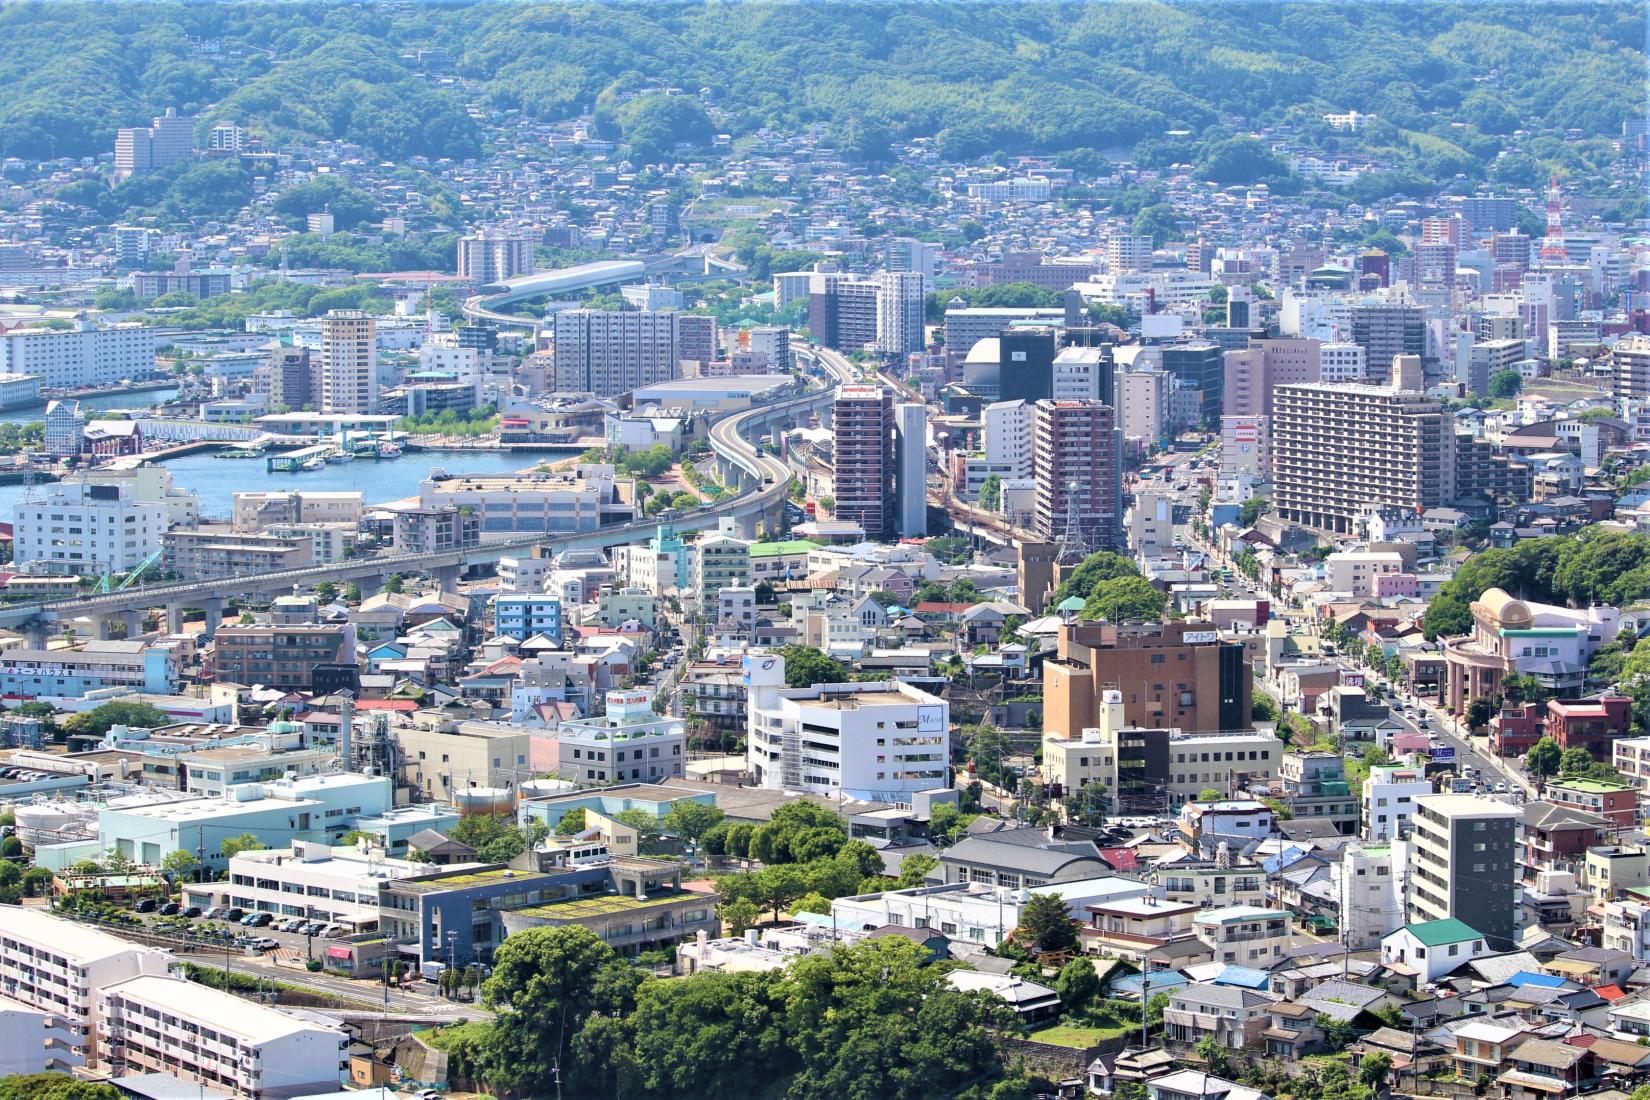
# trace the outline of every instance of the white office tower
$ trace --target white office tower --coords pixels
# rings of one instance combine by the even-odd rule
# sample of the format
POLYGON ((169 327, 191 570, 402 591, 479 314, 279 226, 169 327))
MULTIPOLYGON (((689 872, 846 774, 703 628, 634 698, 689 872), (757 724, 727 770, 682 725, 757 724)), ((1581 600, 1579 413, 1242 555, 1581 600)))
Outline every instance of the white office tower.
POLYGON ((1319 346, 1320 372, 1319 380, 1326 383, 1361 382, 1365 380, 1367 368, 1364 348, 1359 344, 1343 342, 1326 342, 1319 346))
POLYGON ((15 560, 33 572, 71 576, 129 572, 158 550, 166 524, 167 505, 158 501, 135 500, 132 484, 88 484, 76 481, 49 485, 40 496, 17 503, 14 510, 15 560))
POLYGON ((1104 376, 1114 369, 1108 348, 1074 346, 1061 349, 1052 362, 1051 399, 1057 402, 1081 401, 1099 402, 1102 398, 1104 376))
POLYGON ((883 353, 904 356, 921 350, 924 346, 924 323, 925 311, 924 278, 919 272, 890 272, 880 275, 876 309, 877 346, 883 353))
POLYGON ((600 398, 628 393, 644 386, 673 380, 679 376, 678 314, 672 311, 616 311, 577 309, 556 313, 554 325, 555 388, 558 393, 591 393, 600 398))
POLYGON ((1000 476, 1006 479, 1031 477, 1032 467, 1031 409, 1025 400, 1016 400, 992 403, 982 408, 982 447, 986 461, 993 470, 1002 469, 1000 476))
POLYGON ((949 703, 900 681, 820 684, 807 688, 787 688, 783 656, 756 652, 743 659, 744 680, 748 688, 747 723, 747 761, 759 787, 803 791, 827 797, 910 803, 914 794, 948 785, 949 703))
POLYGON ((1381 939, 1404 925, 1402 857, 1405 845, 1377 845, 1355 841, 1344 848, 1341 863, 1335 868, 1340 908, 1341 922, 1348 948, 1354 951, 1377 947, 1381 939))
POLYGON ((913 402, 895 404, 896 523, 899 536, 906 538, 921 538, 927 534, 927 510, 926 493, 927 471, 927 411, 925 405, 913 402))

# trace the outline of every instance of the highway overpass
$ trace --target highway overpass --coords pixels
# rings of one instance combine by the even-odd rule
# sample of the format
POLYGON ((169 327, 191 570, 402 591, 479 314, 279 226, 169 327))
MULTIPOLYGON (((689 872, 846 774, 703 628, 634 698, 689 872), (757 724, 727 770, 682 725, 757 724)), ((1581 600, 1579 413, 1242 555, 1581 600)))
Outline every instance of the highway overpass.
MULTIPOLYGON (((452 590, 465 568, 541 547, 554 551, 596 548, 643 541, 655 532, 659 521, 650 518, 567 535, 524 534, 440 554, 387 553, 325 564, 210 581, 180 582, 136 587, 122 592, 0 606, 0 627, 22 630, 41 642, 59 622, 90 618, 100 636, 107 636, 111 623, 125 621, 132 637, 147 610, 164 609, 173 632, 180 628, 184 608, 201 608, 207 612, 207 637, 216 629, 228 599, 267 597, 328 583, 359 583, 363 589, 376 588, 391 572, 418 572, 434 575, 446 590, 452 590)), ((709 442, 733 494, 667 521, 680 532, 715 528, 723 518, 733 518, 742 534, 754 535, 759 524, 774 530, 781 522, 791 476, 784 461, 762 453, 749 437, 788 418, 800 418, 829 407, 834 390, 812 389, 779 402, 733 414, 712 425, 709 442)))

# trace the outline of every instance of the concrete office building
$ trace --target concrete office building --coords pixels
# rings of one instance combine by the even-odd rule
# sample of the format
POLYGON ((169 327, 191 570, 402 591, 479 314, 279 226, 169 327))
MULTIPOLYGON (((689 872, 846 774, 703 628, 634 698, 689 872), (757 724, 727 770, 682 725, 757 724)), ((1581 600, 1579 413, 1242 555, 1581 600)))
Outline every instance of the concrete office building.
POLYGON ((1032 323, 1058 325, 1064 322, 1065 311, 1061 308, 1033 307, 968 307, 956 306, 945 310, 944 329, 946 350, 960 357, 965 356, 979 340, 998 337, 1006 330, 1019 323, 1032 323))
POLYGON ((1053 397, 1054 361, 1056 357, 1056 332, 1050 328, 1015 327, 1002 332, 999 337, 999 399, 1034 401, 1053 397))
POLYGON ((274 1100, 338 1090, 348 1068, 349 1035, 340 1027, 320 1025, 194 981, 146 974, 101 988, 98 995, 100 1061, 114 1075, 168 1074, 242 1100, 274 1100))
POLYGON ((141 976, 167 976, 177 964, 168 953, 132 943, 79 923, 34 908, 7 906, 0 924, 0 994, 22 1005, 50 1013, 61 1022, 47 1030, 65 1048, 55 1053, 61 1061, 76 1067, 94 1064, 98 1053, 98 990, 141 976))
POLYGON ((37 498, 20 501, 14 508, 14 560, 32 572, 56 575, 94 575, 129 572, 160 549, 162 535, 167 526, 165 503, 135 499, 133 486, 62 482, 49 485, 37 498))
POLYGON ((1272 416, 1275 390, 1282 385, 1317 382, 1321 376, 1320 342, 1314 339, 1282 338, 1253 342, 1249 348, 1223 352, 1225 376, 1222 398, 1222 414, 1236 416, 1272 416))
POLYGON ((361 518, 363 507, 363 492, 305 491, 283 490, 243 492, 232 494, 232 525, 236 531, 254 532, 274 524, 357 523, 361 518))
POLYGON ((39 649, 12 647, 0 652, 0 694, 42 700, 81 699, 91 692, 114 688, 166 696, 177 690, 179 671, 176 654, 168 649, 135 641, 88 641, 75 649, 39 649))
POLYGON ((822 684, 796 689, 786 687, 784 658, 776 654, 750 654, 743 661, 748 686, 747 762, 759 787, 877 801, 910 802, 914 794, 947 786, 949 777, 949 703, 902 682, 822 684))
POLYGON ((328 922, 344 922, 361 932, 375 929, 378 916, 379 883, 429 872, 430 864, 386 857, 382 851, 365 850, 353 845, 335 847, 320 842, 300 842, 288 847, 239 853, 229 860, 227 879, 183 886, 184 903, 208 908, 217 905, 287 917, 300 917, 328 922))
POLYGON ((603 716, 564 721, 555 726, 556 776, 581 785, 603 785, 622 782, 662 782, 685 775, 685 723, 682 718, 654 715, 652 693, 646 690, 607 691, 603 716))
POLYGON ((867 539, 878 542, 896 533, 896 501, 892 488, 896 469, 894 447, 895 426, 893 392, 886 386, 855 384, 840 387, 833 410, 833 475, 836 519, 861 525, 867 539))
POLYGON ((1270 477, 1269 444, 1270 432, 1268 419, 1263 416, 1239 415, 1223 415, 1220 419, 1222 437, 1220 475, 1222 480, 1245 476, 1257 481, 1267 481, 1270 477))
POLYGON ((1275 392, 1271 456, 1274 512, 1286 520, 1342 533, 1350 532, 1360 511, 1371 504, 1418 512, 1450 504, 1454 498, 1455 435, 1452 418, 1439 402, 1418 392, 1360 384, 1332 385, 1284 385, 1275 392))
POLYGON ((466 721, 457 725, 394 727, 391 732, 403 750, 403 782, 422 792, 426 798, 447 802, 472 787, 504 788, 534 777, 532 765, 533 734, 525 727, 466 721))
POLYGON ((1416 799, 1406 914, 1412 923, 1456 918, 1481 933, 1495 950, 1513 950, 1518 926, 1519 896, 1517 860, 1517 835, 1523 816, 1521 808, 1489 797, 1458 794, 1423 795, 1416 799))
POLYGON ((1224 353, 1219 345, 1205 340, 1184 344, 1172 345, 1162 349, 1162 366, 1185 386, 1198 390, 1201 419, 1213 424, 1221 416, 1224 407, 1225 367, 1224 353))
POLYGON ((1364 348, 1368 378, 1383 378, 1396 356, 1424 356, 1426 349, 1425 312, 1421 306, 1396 303, 1368 303, 1355 306, 1352 312, 1352 342, 1364 348))
POLYGON ((479 285, 487 285, 534 272, 534 241, 528 234, 510 229, 483 229, 478 232, 460 237, 456 247, 458 276, 479 285))
POLYGON ((375 411, 378 394, 376 335, 377 322, 363 311, 334 310, 321 319, 321 334, 319 411, 325 414, 367 414, 375 411))
POLYGON ((1115 375, 1116 399, 1114 403, 1119 417, 1122 437, 1131 448, 1137 447, 1142 451, 1172 436, 1170 404, 1175 382, 1173 374, 1151 365, 1118 369, 1115 375))
POLYGON ((1084 553, 1118 546, 1121 541, 1121 441, 1112 408, 1102 403, 1038 401, 1032 409, 1032 462, 1035 487, 1034 528, 1040 538, 1052 541, 1063 540, 1084 553))
POLYGON ((1087 259, 1064 259, 1050 258, 1037 251, 1004 252, 1001 260, 960 264, 963 289, 974 290, 993 285, 1025 282, 1041 288, 1062 291, 1092 276, 1095 270, 1094 261, 1087 259))
POLYGON ((1344 342, 1327 342, 1319 346, 1319 381, 1327 383, 1360 382, 1367 378, 1367 363, 1363 347, 1357 344, 1344 342))
POLYGON ((1086 728, 1098 726, 1102 700, 1108 690, 1120 691, 1124 721, 1133 728, 1173 728, 1195 733, 1251 729, 1252 688, 1249 664, 1242 642, 1221 640, 1217 632, 1200 623, 1118 624, 1099 622, 1078 622, 1065 625, 1060 632, 1057 655, 1044 664, 1044 730, 1074 736, 1086 728))
POLYGON ((673 311, 617 311, 574 309, 556 313, 554 323, 555 355, 555 389, 562 393, 591 393, 598 397, 612 397, 679 377, 678 314, 673 311))
POLYGON ((919 538, 927 535, 927 407, 922 404, 911 402, 894 405, 896 526, 899 536, 907 538, 919 538))
POLYGON ((145 380, 158 374, 154 358, 156 329, 133 325, 94 326, 87 322, 78 322, 75 328, 67 330, 33 329, 0 333, 0 373, 38 375, 44 387, 54 389, 72 389, 113 386, 125 380, 145 380))
POLYGON ((1491 380, 1502 371, 1516 368, 1515 364, 1528 357, 1528 345, 1523 339, 1500 339, 1477 342, 1470 347, 1465 377, 1456 379, 1466 384, 1469 393, 1478 396, 1489 396, 1491 380))
POLYGON ((273 623, 264 625, 222 626, 216 631, 208 659, 215 679, 220 682, 308 691, 315 690, 318 675, 324 679, 329 669, 340 669, 348 680, 354 675, 357 662, 357 638, 354 624, 273 623))

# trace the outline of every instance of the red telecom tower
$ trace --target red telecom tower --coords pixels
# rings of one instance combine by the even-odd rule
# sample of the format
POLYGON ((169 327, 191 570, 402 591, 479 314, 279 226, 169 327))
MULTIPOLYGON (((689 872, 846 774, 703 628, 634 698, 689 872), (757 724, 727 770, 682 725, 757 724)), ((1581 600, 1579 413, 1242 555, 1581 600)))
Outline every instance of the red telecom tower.
POLYGON ((1562 225, 1562 207, 1559 187, 1555 174, 1551 179, 1547 194, 1547 207, 1546 232, 1539 254, 1540 261, 1544 263, 1567 263, 1569 259, 1564 240, 1562 225))

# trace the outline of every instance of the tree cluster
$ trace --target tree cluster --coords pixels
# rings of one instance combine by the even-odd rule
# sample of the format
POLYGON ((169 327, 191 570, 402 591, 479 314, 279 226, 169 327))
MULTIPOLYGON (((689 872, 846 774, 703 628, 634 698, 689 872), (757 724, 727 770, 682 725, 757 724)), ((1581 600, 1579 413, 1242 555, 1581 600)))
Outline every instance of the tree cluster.
MULTIPOLYGON (((626 1097, 735 1096, 779 1100, 832 1096, 860 1100, 915 1100, 944 1094, 986 1099, 986 1089, 1004 1075, 992 1032, 1014 1026, 1012 1011, 996 999, 953 991, 917 945, 899 938, 880 939, 800 960, 787 970, 764 973, 704 973, 673 981, 646 978, 588 930, 576 927, 522 931, 501 944, 481 996, 499 1015, 491 1028, 464 1028, 447 1047, 454 1074, 475 1078, 497 1094, 626 1097)), ((997 1100, 1029 1096, 1024 1090, 990 1095, 997 1100)))

